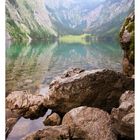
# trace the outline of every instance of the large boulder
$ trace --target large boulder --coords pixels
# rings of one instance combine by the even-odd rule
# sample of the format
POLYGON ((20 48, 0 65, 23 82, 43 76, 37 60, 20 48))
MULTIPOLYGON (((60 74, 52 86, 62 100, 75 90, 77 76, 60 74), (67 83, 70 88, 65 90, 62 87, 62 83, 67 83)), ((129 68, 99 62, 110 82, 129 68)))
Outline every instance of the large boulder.
POLYGON ((13 92, 7 96, 6 100, 6 104, 7 108, 11 109, 14 113, 15 112, 21 116, 25 116, 23 117, 27 118, 35 119, 41 116, 44 116, 47 110, 43 105, 43 103, 44 97, 42 95, 34 94, 35 95, 22 91, 15 91, 13 92))
POLYGON ((120 106, 117 108, 113 108, 111 114, 113 122, 113 128, 117 134, 121 135, 121 137, 134 138, 134 120, 135 116, 134 109, 135 111, 134 102, 134 92, 132 91, 127 91, 121 96, 120 101, 120 106))
POLYGON ((62 114, 63 115, 73 108, 81 106, 88 106, 100 108, 107 111, 111 111, 112 107, 117 107, 119 104, 119 99, 123 92, 127 90, 133 90, 134 88, 134 79, 128 77, 120 73, 110 70, 99 70, 83 71, 78 70, 80 71, 67 72, 63 75, 59 77, 51 83, 47 94, 46 95, 44 102, 44 106, 51 109, 61 115, 62 114))
POLYGON ((132 76, 134 73, 134 57, 135 51, 134 53, 135 42, 134 44, 135 30, 134 28, 135 24, 135 18, 134 13, 131 13, 126 19, 121 29, 120 34, 120 40, 122 47, 122 48, 124 51, 123 66, 123 70, 124 74, 129 75, 127 76, 132 76))
POLYGON ((38 131, 28 135, 25 139, 24 137, 23 140, 70 140, 69 128, 65 126, 61 125, 62 126, 49 126, 42 130, 38 130, 38 131))
POLYGON ((88 107, 84 106, 76 108, 73 109, 65 115, 62 121, 62 125, 68 126, 70 128, 71 136, 72 134, 72 139, 87 140, 115 140, 117 139, 115 134, 113 133, 111 124, 111 120, 110 115, 106 112, 97 108, 88 107))

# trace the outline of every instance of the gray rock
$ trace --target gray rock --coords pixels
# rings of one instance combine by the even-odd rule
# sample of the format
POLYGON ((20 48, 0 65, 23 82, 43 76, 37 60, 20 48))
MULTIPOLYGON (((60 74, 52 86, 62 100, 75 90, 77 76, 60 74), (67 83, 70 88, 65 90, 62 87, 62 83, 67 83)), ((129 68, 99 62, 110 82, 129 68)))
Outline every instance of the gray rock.
POLYGON ((61 121, 61 120, 60 116, 56 113, 54 113, 50 115, 46 117, 47 118, 43 121, 44 125, 50 125, 51 126, 60 125, 61 121))
POLYGON ((88 107, 84 106, 76 108, 73 109, 65 115, 62 121, 62 125, 68 126, 70 128, 71 136, 72 134, 72 139, 87 140, 115 140, 117 139, 115 134, 113 133, 111 124, 111 120, 110 115, 106 112, 97 108, 88 107))
POLYGON ((133 90, 134 88, 134 79, 128 77, 120 73, 112 71, 113 70, 93 70, 91 71, 83 71, 79 73, 69 74, 73 76, 64 77, 64 75, 63 75, 59 77, 51 83, 47 94, 46 95, 44 102, 44 106, 51 109, 61 115, 62 114, 63 115, 67 112, 73 108, 86 105, 87 106, 91 106, 103 109, 103 110, 110 111, 113 107, 117 107, 119 104, 119 99, 123 92, 127 90, 133 90))
POLYGON ((113 108, 111 114, 111 115, 113 122, 113 128, 115 132, 123 137, 132 138, 134 138, 134 120, 135 116, 134 109, 135 111, 134 102, 134 92, 132 91, 127 91, 121 96, 120 101, 120 106, 117 108, 113 108))
POLYGON ((6 101, 6 105, 7 107, 21 116, 25 116, 23 117, 28 118, 34 119, 39 117, 45 115, 45 114, 47 110, 43 105, 43 101, 44 97, 42 95, 34 94, 35 95, 22 91, 15 91, 13 92, 7 96, 6 101))

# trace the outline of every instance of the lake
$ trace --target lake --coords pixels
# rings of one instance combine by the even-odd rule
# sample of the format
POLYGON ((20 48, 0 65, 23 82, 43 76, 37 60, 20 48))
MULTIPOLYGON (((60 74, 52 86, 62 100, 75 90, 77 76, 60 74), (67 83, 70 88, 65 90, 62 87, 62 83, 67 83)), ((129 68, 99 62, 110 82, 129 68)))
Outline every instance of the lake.
POLYGON ((77 67, 88 70, 95 69, 103 69, 101 68, 112 69, 118 71, 122 71, 122 66, 121 64, 123 55, 120 45, 118 41, 111 41, 104 42, 94 42, 90 44, 70 43, 63 43, 57 42, 51 43, 47 43, 43 41, 38 41, 27 44, 15 43, 6 45, 6 92, 8 95, 11 91, 20 90, 27 90, 32 93, 36 92, 39 90, 43 91, 47 85, 51 82, 53 78, 61 74, 66 70, 73 67, 77 67))

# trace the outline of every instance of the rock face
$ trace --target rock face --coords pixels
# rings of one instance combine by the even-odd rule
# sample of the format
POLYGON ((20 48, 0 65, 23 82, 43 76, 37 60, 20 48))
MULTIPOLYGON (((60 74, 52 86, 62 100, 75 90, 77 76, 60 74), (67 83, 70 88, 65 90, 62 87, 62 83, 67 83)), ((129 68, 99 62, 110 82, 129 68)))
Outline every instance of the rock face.
POLYGON ((46 0, 46 7, 50 16, 50 18, 52 22, 55 26, 58 32, 62 34, 62 33, 67 34, 79 34, 85 32, 96 34, 97 37, 98 33, 100 35, 104 34, 109 35, 111 35, 108 33, 114 31, 114 34, 119 31, 120 25, 124 19, 127 15, 128 11, 132 10, 134 6, 134 0, 97 0, 99 1, 91 0, 85 0, 87 1, 80 0, 74 1, 76 0, 67 0, 69 1, 63 0, 55 0, 55 4, 53 0, 46 0))
POLYGON ((63 115, 67 112, 73 108, 86 105, 87 106, 91 106, 100 108, 107 111, 111 111, 112 107, 116 107, 119 105, 119 101, 118 103, 120 97, 124 91, 129 90, 133 90, 134 88, 134 79, 130 78, 127 77, 120 73, 115 72, 111 70, 94 70, 90 71, 83 71, 78 73, 72 72, 75 74, 70 74, 73 76, 68 76, 62 75, 62 77, 59 77, 51 83, 49 89, 48 93, 45 98, 44 102, 44 106, 53 110, 53 111, 63 115))
POLYGON ((110 115, 106 112, 97 108, 86 107, 84 106, 76 108, 73 109, 65 115, 62 121, 62 124, 68 126, 70 129, 71 134, 73 139, 79 138, 77 139, 95 140, 116 140, 116 136, 115 135, 112 131, 111 124, 111 120, 110 115))
POLYGON ((44 39, 56 36, 56 32, 54 30, 44 3, 45 3, 45 0, 38 1, 38 0, 31 1, 25 0, 24 1, 18 0, 6 0, 6 31, 9 33, 10 37, 11 38, 17 41, 30 40, 31 38, 38 39, 42 38, 44 39))
POLYGON ((41 116, 44 116, 47 110, 43 105, 43 98, 44 100, 43 96, 39 95, 35 95, 27 93, 28 92, 20 91, 16 91, 14 92, 13 92, 9 95, 8 96, 6 99, 6 104, 8 108, 20 115, 26 117, 24 118, 29 118, 33 119, 37 118, 41 116))
POLYGON ((122 27, 121 31, 120 32, 120 40, 122 47, 122 48, 124 51, 123 67, 123 71, 126 75, 131 76, 134 74, 134 52, 135 54, 134 49, 134 45, 135 47, 134 41, 135 31, 134 27, 135 23, 135 18, 134 13, 131 13, 126 19, 123 26, 122 27))
POLYGON ((135 116, 134 111, 135 113, 134 109, 135 111, 134 102, 134 92, 132 91, 127 91, 121 96, 120 101, 120 106, 117 108, 113 108, 111 114, 113 122, 113 127, 116 133, 121 135, 123 137, 134 138, 134 120, 135 116))
POLYGON ((60 116, 56 113, 51 114, 50 116, 46 116, 48 117, 43 121, 44 125, 55 126, 56 125, 60 125, 61 121, 61 120, 60 116))
POLYGON ((42 130, 40 130, 31 134, 24 139, 25 140, 39 140, 37 139, 42 140, 70 140, 69 130, 68 127, 62 125, 60 126, 54 126, 46 127, 46 129, 42 130))

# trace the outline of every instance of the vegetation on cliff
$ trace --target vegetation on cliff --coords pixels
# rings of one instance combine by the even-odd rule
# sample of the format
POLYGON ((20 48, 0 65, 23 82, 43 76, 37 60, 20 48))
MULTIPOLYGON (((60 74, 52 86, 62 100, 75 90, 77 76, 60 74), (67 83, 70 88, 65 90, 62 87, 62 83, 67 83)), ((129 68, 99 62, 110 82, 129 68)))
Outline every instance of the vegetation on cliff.
POLYGON ((7 0, 6 3, 6 30, 9 34, 12 39, 18 41, 27 41, 31 39, 45 39, 49 40, 54 38, 57 34, 54 30, 48 15, 47 16, 47 11, 44 5, 43 1, 39 1, 35 0, 36 1, 18 0, 7 0))

